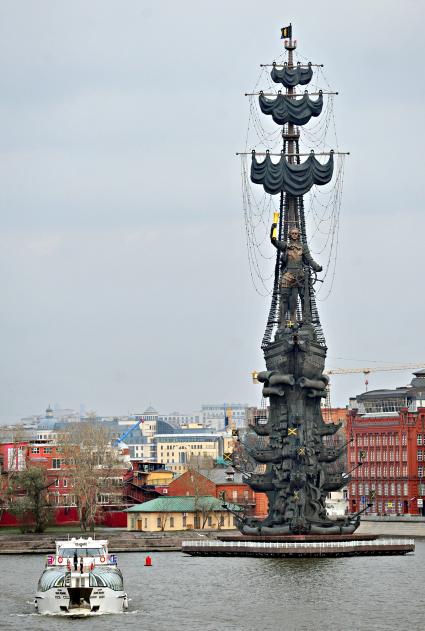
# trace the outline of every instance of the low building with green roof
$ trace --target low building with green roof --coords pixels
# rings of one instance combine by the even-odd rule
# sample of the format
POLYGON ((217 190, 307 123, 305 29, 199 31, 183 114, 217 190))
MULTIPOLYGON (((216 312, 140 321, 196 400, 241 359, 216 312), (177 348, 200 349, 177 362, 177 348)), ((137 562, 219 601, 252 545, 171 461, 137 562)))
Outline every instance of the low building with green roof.
MULTIPOLYGON (((236 528, 234 516, 227 510, 223 508, 222 501, 212 496, 177 496, 169 497, 163 496, 126 509, 127 517, 127 529, 153 532, 176 531, 199 529, 211 530, 236 528)), ((230 510, 237 512, 242 510, 239 506, 232 504, 227 504, 230 510)))

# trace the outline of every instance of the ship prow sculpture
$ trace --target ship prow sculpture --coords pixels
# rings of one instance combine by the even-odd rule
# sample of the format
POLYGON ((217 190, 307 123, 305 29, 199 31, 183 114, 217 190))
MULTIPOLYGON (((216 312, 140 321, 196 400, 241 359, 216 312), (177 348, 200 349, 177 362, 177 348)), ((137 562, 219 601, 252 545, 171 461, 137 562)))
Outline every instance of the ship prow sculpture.
POLYGON ((334 151, 330 150, 323 165, 313 153, 300 154, 300 128, 322 112, 324 91, 319 90, 314 101, 307 92, 297 92, 298 85, 308 85, 313 77, 313 64, 294 63, 293 54, 297 44, 292 38, 292 27, 287 27, 284 44, 287 52, 287 62, 281 65, 272 64, 271 79, 285 88, 285 94, 279 90, 272 100, 263 91, 258 94, 260 110, 283 128, 281 132, 283 144, 279 159, 274 163, 269 151, 261 155, 252 150, 251 181, 264 187, 265 192, 280 196, 279 213, 275 213, 270 236, 277 253, 272 303, 263 343, 266 370, 258 374, 258 381, 263 382, 263 397, 270 399, 267 425, 253 426, 258 435, 267 437, 266 446, 248 448, 250 457, 257 463, 265 466, 265 472, 248 474, 245 479, 254 491, 267 493, 270 511, 264 521, 236 518, 242 534, 257 535, 318 534, 354 533, 359 523, 359 516, 355 515, 336 521, 327 517, 325 501, 328 492, 341 489, 349 478, 334 466, 342 451, 324 442, 326 437, 336 433, 340 426, 325 423, 322 417, 321 400, 325 397, 328 379, 324 372, 327 349, 316 306, 314 285, 323 267, 312 258, 308 245, 303 196, 314 186, 320 186, 331 182, 334 169, 334 151))

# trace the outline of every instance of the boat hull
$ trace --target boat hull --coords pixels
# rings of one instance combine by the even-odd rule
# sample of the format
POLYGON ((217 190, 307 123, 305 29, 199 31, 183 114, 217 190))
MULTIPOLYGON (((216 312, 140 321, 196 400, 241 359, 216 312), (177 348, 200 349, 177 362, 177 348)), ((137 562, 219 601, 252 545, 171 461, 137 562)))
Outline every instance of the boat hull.
POLYGON ((121 613, 128 608, 128 601, 127 594, 123 591, 118 592, 108 588, 88 588, 84 589, 72 588, 53 588, 46 591, 36 593, 34 604, 38 613, 46 615, 63 615, 79 617, 95 614, 112 614, 121 613))

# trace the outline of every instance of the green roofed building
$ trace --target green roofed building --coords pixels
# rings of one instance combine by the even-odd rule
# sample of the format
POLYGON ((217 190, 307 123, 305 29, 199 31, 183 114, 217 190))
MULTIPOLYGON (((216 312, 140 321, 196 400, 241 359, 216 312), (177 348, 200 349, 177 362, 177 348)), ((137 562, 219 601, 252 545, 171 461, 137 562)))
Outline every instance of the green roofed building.
MULTIPOLYGON (((213 530, 222 529, 235 529, 234 516, 223 507, 221 500, 211 496, 202 496, 198 497, 192 496, 171 496, 169 497, 160 497, 144 503, 135 505, 126 510, 127 514, 127 529, 153 532, 190 530, 197 529, 213 530)), ((227 504, 230 510, 237 512, 242 510, 239 506, 232 504, 227 504)))

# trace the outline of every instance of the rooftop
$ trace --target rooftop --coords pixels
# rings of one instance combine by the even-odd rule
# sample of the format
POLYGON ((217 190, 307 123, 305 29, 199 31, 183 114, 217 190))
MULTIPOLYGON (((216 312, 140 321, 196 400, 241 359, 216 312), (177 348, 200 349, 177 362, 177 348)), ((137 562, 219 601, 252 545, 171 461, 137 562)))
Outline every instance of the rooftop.
MULTIPOLYGON (((172 497, 160 497, 131 507, 123 512, 172 512, 176 513, 183 512, 193 512, 202 510, 219 511, 223 511, 222 501, 212 496, 202 496, 198 497, 192 496, 176 496, 172 497)), ((225 504, 232 510, 237 511, 242 509, 234 504, 225 504)))

